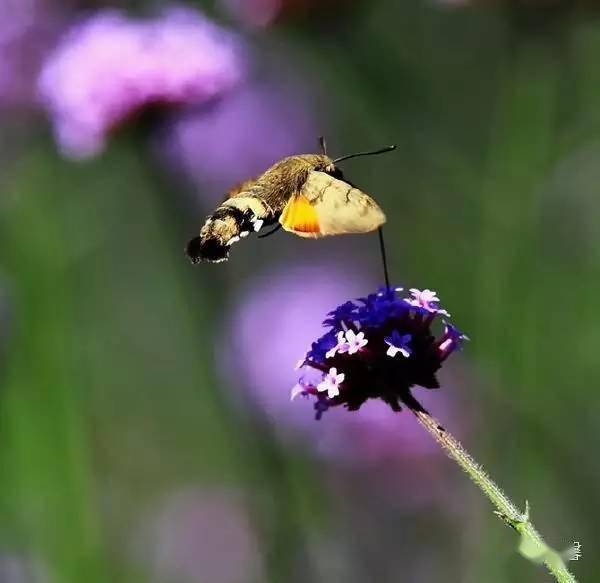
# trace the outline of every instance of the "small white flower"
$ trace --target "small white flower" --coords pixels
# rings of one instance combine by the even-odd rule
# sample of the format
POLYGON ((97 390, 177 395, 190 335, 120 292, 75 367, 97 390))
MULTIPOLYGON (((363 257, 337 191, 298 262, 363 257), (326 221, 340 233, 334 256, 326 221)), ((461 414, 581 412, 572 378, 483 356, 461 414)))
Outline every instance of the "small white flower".
POLYGON ((367 345, 368 341, 365 337, 364 331, 357 334, 351 330, 346 331, 347 351, 351 355, 356 353, 365 346, 367 345))
POLYGON ((431 304, 438 304, 440 301, 435 291, 427 289, 422 291, 416 288, 411 288, 409 291, 413 297, 406 300, 410 305, 423 308, 430 312, 450 317, 450 315, 446 310, 440 309, 435 305, 431 304))
POLYGON ((338 373, 336 367, 331 367, 329 372, 324 378, 322 382, 317 385, 317 390, 320 392, 327 392, 329 398, 334 398, 340 394, 339 385, 344 381, 345 377, 344 373, 338 373))
POLYGON ((411 340, 411 335, 409 334, 402 335, 396 330, 394 330, 391 335, 385 338, 384 341, 388 346, 387 355, 393 358, 399 353, 402 354, 405 358, 409 358, 411 354, 411 350, 408 348, 408 344, 411 340))
POLYGON ((253 227, 255 232, 257 232, 262 228, 264 221, 261 219, 254 219, 253 222, 253 227))
POLYGON ((392 357, 392 358, 396 356, 396 354, 401 353, 404 357, 408 358, 410 356, 410 352, 407 349, 403 348, 399 348, 395 346, 390 344, 386 353, 388 356, 392 357))
POLYGON ((340 331, 337 335, 337 344, 325 354, 326 358, 331 358, 337 353, 344 353, 348 351, 349 346, 346 340, 344 331, 340 331))

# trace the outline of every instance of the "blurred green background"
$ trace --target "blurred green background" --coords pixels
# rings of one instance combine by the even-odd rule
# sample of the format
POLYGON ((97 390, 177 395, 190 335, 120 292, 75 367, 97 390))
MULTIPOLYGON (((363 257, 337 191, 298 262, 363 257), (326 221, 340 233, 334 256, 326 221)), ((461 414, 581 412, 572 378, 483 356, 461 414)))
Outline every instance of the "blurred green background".
MULTIPOLYGON (((423 504, 412 505, 405 493, 385 497, 373 482, 387 477, 368 468, 349 471, 279 437, 273 421, 254 407, 237 405, 218 367, 220 341, 234 305, 254 276, 295 265, 306 251, 312 261, 338 244, 337 260, 351 272, 356 253, 379 269, 375 240, 360 237, 347 244, 325 241, 311 247, 286 235, 236 246, 228 264, 191 267, 181 251, 212 207, 156 165, 147 129, 135 124, 111 137, 105 153, 85 163, 61 158, 42 115, 0 114, 0 258, 2 298, 0 376, 0 582, 183 582, 378 581, 489 583, 550 580, 544 570, 516 554, 516 536, 497 519, 469 481, 444 457, 434 457, 436 487, 423 504), (180 544, 146 526, 170 496, 190 489, 219 497, 232 492, 253 534, 238 573, 216 573, 222 565, 239 558, 226 527, 219 559, 191 550, 192 573, 161 566, 180 544)), ((580 540, 584 558, 570 565, 580 581, 595 581, 600 568, 595 551, 600 518, 599 475, 600 293, 600 6, 570 2, 488 3, 454 6, 440 2, 379 0, 360 2, 304 2, 301 10, 264 28, 246 30, 212 3, 194 4, 244 34, 258 62, 276 57, 285 74, 318 99, 321 128, 336 155, 396 143, 397 153, 345 164, 346 174, 374 195, 386 211, 388 252, 395 281, 437 290, 459 326, 472 338, 461 355, 461 379, 445 397, 460 404, 459 425, 450 428, 519 505, 529 499, 533 520, 552 546, 561 549, 580 540)), ((200 511, 196 548, 210 548, 226 520, 200 511)), ((414 475, 414 458, 398 461, 396 480, 414 475)), ((257 335, 268 335, 279 325, 276 312, 257 335)), ((398 424, 415 424, 410 415, 400 414, 398 424)), ((253 356, 227 354, 232 361, 253 356)))

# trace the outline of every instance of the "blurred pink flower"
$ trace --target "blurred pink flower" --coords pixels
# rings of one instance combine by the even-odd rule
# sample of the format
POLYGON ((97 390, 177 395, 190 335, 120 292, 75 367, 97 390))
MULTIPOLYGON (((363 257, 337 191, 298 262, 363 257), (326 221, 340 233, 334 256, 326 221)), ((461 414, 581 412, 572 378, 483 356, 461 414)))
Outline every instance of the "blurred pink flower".
POLYGON ((318 125, 311 110, 309 98, 296 89, 285 85, 284 80, 277 82, 247 84, 238 88, 207 108, 183 113, 168 126, 162 139, 163 153, 173 168, 213 202, 223 199, 225 193, 235 185, 262 172, 284 156, 316 150, 319 132, 318 125))
MULTIPOLYGON (((294 369, 298 354, 303 354, 321 331, 321 323, 326 313, 350 297, 361 297, 375 285, 356 262, 315 261, 308 265, 300 265, 289 270, 265 274, 240 293, 239 302, 234 309, 224 345, 219 352, 222 373, 231 385, 235 396, 245 387, 249 392, 251 401, 267 415, 279 437, 293 445, 301 443, 304 450, 310 450, 328 460, 351 466, 380 466, 388 462, 433 456, 444 457, 436 443, 419 427, 410 412, 394 413, 386 404, 368 400, 358 413, 332 407, 321 421, 315 421, 310 401, 303 406, 300 395, 291 403, 290 391, 296 382, 298 374, 294 369)), ((453 428, 461 425, 457 406, 453 406, 451 391, 438 392, 422 389, 418 395, 419 400, 453 428)), ((442 381, 452 377, 452 372, 443 372, 442 381)))
POLYGON ((72 27, 46 61, 39 79, 39 96, 53 119, 56 137, 64 153, 72 158, 85 158, 95 155, 103 149, 107 135, 112 129, 148 106, 166 106, 204 103, 221 95, 236 85, 244 75, 245 65, 239 40, 207 19, 199 12, 182 8, 171 8, 158 17, 146 20, 135 20, 116 10, 102 11, 72 27))
POLYGON ((190 489, 170 494, 142 526, 142 532, 133 537, 137 546, 134 550, 140 561, 150 573, 150 581, 186 583, 257 583, 263 580, 260 550, 240 494, 219 490, 190 489))
POLYGON ((0 107, 28 108, 35 104, 35 81, 43 53, 48 50, 59 29, 61 17, 60 12, 51 0, 0 0, 0 107))

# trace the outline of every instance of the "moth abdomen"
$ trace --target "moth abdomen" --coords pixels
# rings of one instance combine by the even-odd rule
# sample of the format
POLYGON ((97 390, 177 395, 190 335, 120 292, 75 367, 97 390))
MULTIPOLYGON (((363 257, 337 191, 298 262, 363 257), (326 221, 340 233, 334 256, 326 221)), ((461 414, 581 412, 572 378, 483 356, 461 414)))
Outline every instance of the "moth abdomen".
POLYGON ((205 261, 218 262, 226 260, 228 255, 228 250, 216 239, 203 239, 200 235, 190 240, 186 248, 186 254, 192 263, 195 264, 205 261))
POLYGON ((191 240, 186 247, 186 254, 194 264, 202 262, 219 262, 227 260, 230 246, 251 233, 260 229, 263 223, 270 223, 265 207, 259 200, 246 197, 235 199, 230 199, 222 205, 211 215, 207 219, 198 236, 191 240))

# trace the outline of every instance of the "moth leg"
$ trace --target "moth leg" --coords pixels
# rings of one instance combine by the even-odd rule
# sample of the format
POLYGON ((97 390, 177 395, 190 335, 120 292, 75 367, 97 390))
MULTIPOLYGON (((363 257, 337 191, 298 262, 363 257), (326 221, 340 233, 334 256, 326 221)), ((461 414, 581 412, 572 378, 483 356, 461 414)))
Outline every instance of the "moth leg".
POLYGON ((282 225, 278 223, 272 230, 264 234, 260 235, 258 235, 258 238, 265 238, 270 236, 274 234, 283 227, 282 226, 282 225))

